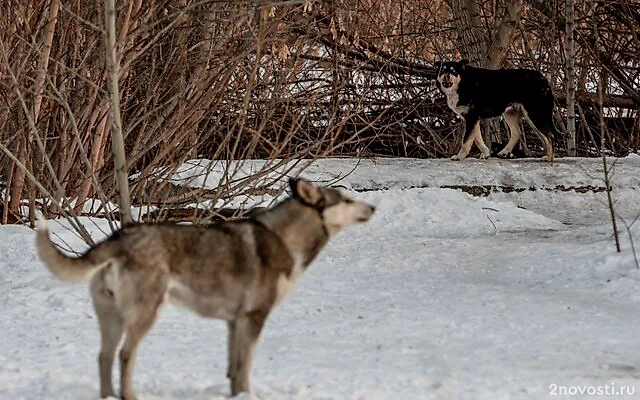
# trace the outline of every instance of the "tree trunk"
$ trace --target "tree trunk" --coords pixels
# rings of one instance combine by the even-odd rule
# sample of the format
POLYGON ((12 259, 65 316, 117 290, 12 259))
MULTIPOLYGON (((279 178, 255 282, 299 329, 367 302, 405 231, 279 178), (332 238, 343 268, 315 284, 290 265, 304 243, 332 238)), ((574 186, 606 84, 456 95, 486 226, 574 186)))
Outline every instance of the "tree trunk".
MULTIPOLYGON (((106 125, 109 117, 105 114, 110 106, 106 102, 94 107, 89 118, 88 129, 92 133, 91 148, 88 156, 91 163, 91 170, 86 171, 81 185, 77 192, 75 211, 79 213, 82 211, 87 198, 94 192, 90 189, 94 183, 93 177, 99 166, 103 165, 104 159, 98 158, 104 155, 103 149, 105 142, 107 131, 106 125), (99 117, 100 121, 96 126, 95 124, 99 117)), ((130 19, 137 14, 141 5, 141 0, 137 0, 128 2, 127 8, 118 36, 116 45, 122 50, 125 46, 125 40, 132 23, 135 25, 138 21, 130 19)), ((96 98, 97 92, 92 99, 94 105, 96 98)))
POLYGON ((446 0, 456 18, 454 22, 458 36, 462 57, 468 59, 472 65, 479 66, 484 66, 486 59, 487 46, 486 41, 481 24, 479 7, 475 0, 446 0))
POLYGON ((494 69, 501 67, 506 56, 509 45, 511 42, 516 31, 516 28, 522 12, 523 6, 523 0, 510 0, 506 6, 505 13, 501 21, 494 39, 489 48, 487 56, 486 67, 494 69))
POLYGON ((132 221, 129 193, 128 178, 120 109, 119 78, 119 61, 116 53, 115 0, 105 0, 104 3, 106 38, 106 63, 109 86, 110 104, 109 111, 111 126, 111 133, 115 172, 116 185, 119 197, 119 205, 121 222, 124 226, 132 221))
MULTIPOLYGON (((76 198, 75 212, 78 213, 82 212, 87 198, 91 193, 91 187, 93 183, 93 173, 98 170, 98 166, 102 161, 99 157, 107 130, 106 125, 108 121, 106 113, 95 128, 92 142, 91 143, 91 150, 88 157, 91 162, 91 170, 85 171, 85 176, 83 179, 82 184, 78 190, 76 198)), ((103 107, 100 105, 100 109, 95 111, 98 113, 104 112, 103 107)), ((93 129, 94 124, 92 122, 89 126, 93 129)))
MULTIPOLYGON (((509 45, 513 38, 523 7, 523 0, 510 0, 506 6, 504 15, 499 25, 494 38, 490 45, 486 55, 485 66, 491 69, 501 68, 507 53, 509 45)), ((483 138, 486 143, 490 143, 496 140, 501 141, 500 121, 496 119, 489 121, 483 121, 483 138)))
POLYGON ((575 113, 575 71, 574 67, 575 63, 574 23, 574 0, 565 0, 566 10, 566 36, 565 40, 566 64, 566 72, 567 84, 566 88, 567 94, 567 139, 566 137, 568 157, 576 157, 576 136, 575 113))
MULTIPOLYGON (((51 0, 47 21, 44 31, 43 44, 39 59, 37 73, 33 89, 35 94, 33 104, 32 114, 34 125, 37 125, 43 97, 42 92, 46 78, 52 45, 60 4, 60 0, 51 0)), ((8 208, 10 212, 20 215, 20 204, 22 197, 22 193, 26 180, 25 172, 19 168, 14 168, 15 176, 12 177, 12 182, 11 186, 8 190, 9 195, 8 208)), ((31 145, 33 138, 31 134, 27 134, 26 139, 27 143, 22 143, 24 144, 19 153, 18 159, 24 164, 30 156, 31 145)))

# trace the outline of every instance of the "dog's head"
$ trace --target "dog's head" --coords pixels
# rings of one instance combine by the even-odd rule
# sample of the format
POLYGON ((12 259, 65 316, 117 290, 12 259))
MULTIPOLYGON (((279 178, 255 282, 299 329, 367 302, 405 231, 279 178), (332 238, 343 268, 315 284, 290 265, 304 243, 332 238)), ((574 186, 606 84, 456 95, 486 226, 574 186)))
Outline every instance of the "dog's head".
POLYGON ((454 61, 437 61, 433 64, 437 74, 437 80, 443 90, 455 90, 458 86, 461 79, 461 76, 465 70, 469 60, 464 59, 456 62, 454 61))
POLYGON ((321 216, 326 229, 331 234, 338 232, 343 227, 368 221, 375 211, 375 207, 366 203, 351 199, 336 189, 319 187, 303 179, 290 179, 289 183, 291 188, 293 197, 305 206, 313 208, 318 211, 321 216))

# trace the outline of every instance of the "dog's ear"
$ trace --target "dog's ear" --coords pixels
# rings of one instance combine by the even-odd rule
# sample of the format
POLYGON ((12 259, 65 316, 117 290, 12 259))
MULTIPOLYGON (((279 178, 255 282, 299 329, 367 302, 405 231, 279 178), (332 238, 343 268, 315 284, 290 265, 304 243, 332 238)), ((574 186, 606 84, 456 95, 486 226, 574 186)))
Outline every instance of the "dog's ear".
POLYGON ((323 197, 321 192, 319 188, 313 184, 303 179, 290 179, 289 183, 294 196, 309 205, 315 206, 319 205, 322 201, 323 197))
POLYGON ((458 62, 461 70, 464 70, 466 65, 470 64, 468 59, 463 59, 458 62))
POLYGON ((434 69, 437 70, 435 71, 440 70, 440 69, 442 65, 442 61, 435 61, 434 64, 434 69))

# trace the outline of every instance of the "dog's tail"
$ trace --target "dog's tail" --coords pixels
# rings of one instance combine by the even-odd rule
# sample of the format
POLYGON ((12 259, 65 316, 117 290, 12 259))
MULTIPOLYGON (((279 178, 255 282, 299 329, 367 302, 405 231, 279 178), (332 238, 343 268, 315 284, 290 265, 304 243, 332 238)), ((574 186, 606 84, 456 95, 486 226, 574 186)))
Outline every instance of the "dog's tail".
POLYGON ((49 236, 46 219, 39 217, 40 225, 37 231, 36 244, 38 256, 53 274, 59 278, 65 281, 76 283, 86 282, 92 278, 94 274, 110 264, 110 259, 97 263, 86 254, 77 258, 71 257, 64 254, 54 245, 49 236))

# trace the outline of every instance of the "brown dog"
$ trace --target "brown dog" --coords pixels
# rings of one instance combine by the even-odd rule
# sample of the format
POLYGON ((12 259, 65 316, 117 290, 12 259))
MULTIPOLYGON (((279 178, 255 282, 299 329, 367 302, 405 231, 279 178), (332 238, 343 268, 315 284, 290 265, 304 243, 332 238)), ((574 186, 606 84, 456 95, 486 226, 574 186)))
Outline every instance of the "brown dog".
POLYGON ((293 288, 297 280, 332 236, 346 226, 367 221, 373 215, 374 207, 348 198, 335 189, 321 188, 303 180, 291 180, 292 197, 250 219, 223 223, 210 227, 182 225, 144 224, 127 226, 77 258, 68 257, 57 249, 49 238, 45 223, 37 235, 37 249, 40 258, 55 275, 64 280, 75 282, 90 281, 91 294, 98 319, 101 336, 99 360, 101 397, 114 396, 111 373, 115 352, 122 335, 126 332, 126 339, 120 352, 121 396, 127 400, 135 399, 132 382, 132 375, 138 346, 155 321, 160 306, 168 300, 191 310, 204 317, 227 320, 228 326, 228 374, 232 395, 250 390, 249 377, 253 353, 260 333, 269 314, 293 288))

